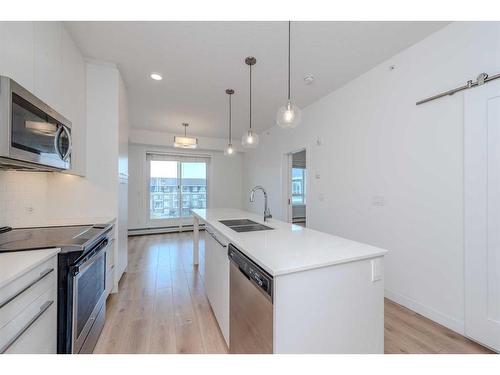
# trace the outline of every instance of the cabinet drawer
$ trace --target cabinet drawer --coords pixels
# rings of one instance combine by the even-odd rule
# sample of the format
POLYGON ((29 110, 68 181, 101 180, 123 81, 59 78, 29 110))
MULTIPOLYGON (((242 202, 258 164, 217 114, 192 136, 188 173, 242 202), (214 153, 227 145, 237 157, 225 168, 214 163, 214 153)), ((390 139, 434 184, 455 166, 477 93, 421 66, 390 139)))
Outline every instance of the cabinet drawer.
POLYGON ((57 342, 57 313, 56 290, 51 288, 41 295, 16 317, 6 325, 0 329, 0 353, 55 353, 57 342))
POLYGON ((57 286, 57 256, 54 257, 21 276, 0 290, 0 329, 6 325, 16 317, 46 291, 50 289, 56 290, 57 286))

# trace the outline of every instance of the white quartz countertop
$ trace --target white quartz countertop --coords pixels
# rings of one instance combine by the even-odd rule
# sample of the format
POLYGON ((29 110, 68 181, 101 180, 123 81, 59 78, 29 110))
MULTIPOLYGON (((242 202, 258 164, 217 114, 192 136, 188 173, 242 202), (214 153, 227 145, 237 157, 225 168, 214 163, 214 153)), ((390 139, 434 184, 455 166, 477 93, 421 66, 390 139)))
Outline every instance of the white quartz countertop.
POLYGON ((387 250, 343 238, 281 221, 272 219, 264 223, 263 216, 237 209, 193 209, 192 213, 203 222, 207 223, 239 249, 273 276, 277 276, 322 267, 382 256, 386 254, 387 250), (218 221, 228 219, 249 219, 274 228, 274 230, 238 233, 218 221))
POLYGON ((26 251, 10 252, 0 253, 0 288, 8 284, 22 275, 46 261, 59 252, 60 248, 53 248, 51 249, 46 249, 26 251))

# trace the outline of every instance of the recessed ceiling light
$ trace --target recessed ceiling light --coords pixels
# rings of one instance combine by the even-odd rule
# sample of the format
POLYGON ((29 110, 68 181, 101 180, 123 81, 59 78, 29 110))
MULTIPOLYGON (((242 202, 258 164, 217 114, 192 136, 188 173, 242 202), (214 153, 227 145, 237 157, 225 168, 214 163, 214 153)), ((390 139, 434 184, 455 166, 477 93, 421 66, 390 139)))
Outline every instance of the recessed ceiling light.
POLYGON ((162 76, 160 74, 156 73, 151 73, 150 77, 154 80, 160 81, 161 79, 162 81, 162 76))

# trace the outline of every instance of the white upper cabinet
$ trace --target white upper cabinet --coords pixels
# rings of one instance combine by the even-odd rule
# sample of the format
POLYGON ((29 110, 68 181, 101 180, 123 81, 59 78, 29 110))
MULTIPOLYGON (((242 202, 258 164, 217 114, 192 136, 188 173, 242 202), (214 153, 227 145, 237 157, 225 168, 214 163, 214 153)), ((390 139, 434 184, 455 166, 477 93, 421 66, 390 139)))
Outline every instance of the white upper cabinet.
POLYGON ((58 22, 34 22, 34 93, 37 96, 57 111, 69 118, 67 114, 63 113, 62 103, 64 95, 62 83, 63 79, 62 58, 62 24, 58 22))
POLYGON ((73 147, 72 158, 72 168, 68 173, 85 176, 86 168, 86 78, 85 62, 78 48, 61 22, 0 22, 0 74, 12 78, 72 122, 73 147))
POLYGON ((68 173, 84 176, 86 173, 86 66, 81 54, 66 29, 62 26, 62 86, 61 90, 64 94, 61 102, 63 115, 72 121, 73 152, 72 155, 72 168, 68 173))
POLYGON ((27 89, 33 91, 34 87, 34 71, 33 66, 34 56, 34 26, 32 22, 0 22, 0 75, 6 76, 12 78, 27 89))

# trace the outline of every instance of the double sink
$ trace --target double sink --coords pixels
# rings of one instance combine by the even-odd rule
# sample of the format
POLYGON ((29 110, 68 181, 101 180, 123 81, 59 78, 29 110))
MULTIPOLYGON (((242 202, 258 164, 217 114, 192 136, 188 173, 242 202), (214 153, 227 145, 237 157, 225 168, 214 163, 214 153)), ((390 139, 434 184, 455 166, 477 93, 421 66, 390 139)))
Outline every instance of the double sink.
POLYGON ((237 232, 248 232, 268 230, 273 230, 273 228, 267 226, 253 221, 248 219, 234 219, 230 220, 220 220, 220 222, 233 230, 237 232))

